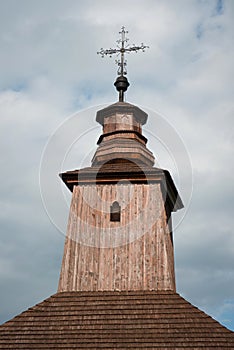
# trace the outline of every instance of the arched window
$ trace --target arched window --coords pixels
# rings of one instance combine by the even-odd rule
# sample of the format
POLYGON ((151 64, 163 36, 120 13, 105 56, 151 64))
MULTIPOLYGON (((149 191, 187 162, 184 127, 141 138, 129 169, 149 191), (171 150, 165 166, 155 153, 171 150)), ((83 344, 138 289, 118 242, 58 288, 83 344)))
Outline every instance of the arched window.
POLYGON ((110 208, 110 221, 115 222, 120 222, 121 211, 121 207, 117 201, 113 202, 113 203, 110 208))

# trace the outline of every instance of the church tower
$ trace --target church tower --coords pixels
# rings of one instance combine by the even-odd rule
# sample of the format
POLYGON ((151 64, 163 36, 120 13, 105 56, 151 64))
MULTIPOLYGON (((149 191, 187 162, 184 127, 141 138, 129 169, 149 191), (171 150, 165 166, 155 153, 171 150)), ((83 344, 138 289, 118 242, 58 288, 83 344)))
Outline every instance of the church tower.
POLYGON ((129 85, 125 72, 124 52, 144 50, 145 46, 126 46, 125 31, 123 27, 118 49, 101 50, 102 55, 116 53, 120 53, 119 76, 116 80, 115 85, 119 93, 119 101, 97 112, 96 121, 102 125, 102 132, 90 167, 59 174, 72 194, 71 204, 58 290, 55 294, 0 326, 0 349, 24 350, 67 349, 153 349, 234 349, 234 333, 224 327, 188 302, 176 293, 173 250, 173 239, 171 219, 172 213, 182 208, 183 205, 169 172, 155 167, 153 154, 147 147, 147 140, 142 133, 142 127, 147 121, 147 114, 139 108, 124 101, 124 94, 129 85))
MULTIPOLYGON (((97 112, 96 121, 102 125, 102 134, 98 141, 98 147, 92 161, 91 167, 59 174, 62 179, 72 193, 72 198, 63 259, 59 283, 58 292, 69 291, 95 291, 166 290, 175 291, 175 281, 171 217, 172 213, 182 208, 183 205, 169 172, 155 167, 153 154, 147 147, 147 140, 142 133, 142 127, 147 121, 148 115, 137 106, 124 102, 124 93, 129 85, 125 72, 124 52, 131 51, 144 50, 145 46, 125 48, 125 31, 122 27, 119 69, 119 76, 114 84, 119 92, 119 101, 97 112)), ((117 49, 101 51, 101 55, 115 53, 117 49)))

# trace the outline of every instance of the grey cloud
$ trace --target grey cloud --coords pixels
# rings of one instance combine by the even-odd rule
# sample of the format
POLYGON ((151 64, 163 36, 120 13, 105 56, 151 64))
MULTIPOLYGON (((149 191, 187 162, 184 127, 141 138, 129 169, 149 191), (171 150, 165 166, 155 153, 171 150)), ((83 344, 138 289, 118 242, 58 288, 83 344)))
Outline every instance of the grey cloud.
MULTIPOLYGON (((56 291, 64 238, 50 222, 42 206, 38 179, 41 156, 44 146, 60 123, 76 110, 116 100, 117 95, 112 84, 116 77, 116 67, 113 59, 101 59, 95 52, 101 48, 114 45, 121 25, 126 25, 131 43, 143 42, 151 47, 146 53, 127 57, 129 77, 131 85, 127 94, 128 101, 160 111, 181 137, 190 155, 194 173, 194 184, 192 200, 188 212, 175 233, 175 241, 178 290, 190 300, 232 328, 234 322, 225 322, 233 308, 234 277, 230 267, 233 263, 233 198, 232 183, 233 163, 232 157, 233 141, 232 121, 234 108, 232 95, 233 87, 233 1, 220 2, 179 0, 175 1, 125 1, 124 12, 117 2, 104 0, 100 3, 91 1, 9 1, 0 3, 0 43, 1 47, 0 70, 1 75, 0 92, 1 156, 1 196, 0 275, 1 279, 2 321, 43 299, 56 291), (196 37, 200 25, 201 35, 196 37)), ((94 146, 101 129, 99 128, 77 146, 72 147, 61 169, 66 170, 80 167, 83 157, 88 163, 94 146)), ((65 187, 66 209, 59 201, 61 188, 56 171, 48 169, 48 178, 57 184, 49 195, 55 202, 65 226, 68 212, 69 195, 65 187)), ((149 136, 149 146, 158 158, 160 164, 165 165, 174 175, 182 192, 187 183, 180 183, 173 162, 167 159, 167 152, 149 136)), ((95 116, 93 112, 77 122, 77 136, 82 129, 95 127, 95 116)), ((69 133, 58 140, 57 159, 67 151, 63 148, 69 138, 69 133)), ((157 135, 157 124, 149 112, 149 122, 145 127, 157 135)))

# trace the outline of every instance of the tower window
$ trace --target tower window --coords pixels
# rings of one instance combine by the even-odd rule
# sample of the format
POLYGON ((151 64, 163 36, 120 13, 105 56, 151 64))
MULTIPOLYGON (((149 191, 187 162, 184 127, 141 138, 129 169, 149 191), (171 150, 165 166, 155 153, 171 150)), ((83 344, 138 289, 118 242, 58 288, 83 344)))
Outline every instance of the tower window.
POLYGON ((113 202, 113 203, 110 208, 110 221, 115 222, 120 222, 121 211, 121 207, 117 201, 113 202))

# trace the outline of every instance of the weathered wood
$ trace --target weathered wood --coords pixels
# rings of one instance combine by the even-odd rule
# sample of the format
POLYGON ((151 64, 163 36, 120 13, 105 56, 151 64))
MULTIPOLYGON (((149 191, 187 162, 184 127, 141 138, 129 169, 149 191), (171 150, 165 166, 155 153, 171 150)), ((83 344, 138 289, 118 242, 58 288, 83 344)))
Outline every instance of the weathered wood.
POLYGON ((131 106, 129 111, 120 107, 119 109, 113 108, 106 109, 98 112, 99 115, 98 119, 103 126, 103 132, 98 142, 99 146, 93 157, 92 166, 102 164, 113 159, 122 158, 140 162, 143 164, 151 166, 154 164, 154 157, 151 151, 147 149, 146 145, 147 139, 142 134, 141 122, 146 121, 147 115, 134 106, 131 106), (139 112, 141 116, 139 120, 139 112))
POLYGON ((58 291, 85 290, 175 290, 174 262, 173 249, 168 226, 160 184, 114 184, 110 185, 96 185, 76 186, 73 192, 63 259, 58 291), (110 222, 110 205, 117 200, 121 206, 121 222, 110 222))

